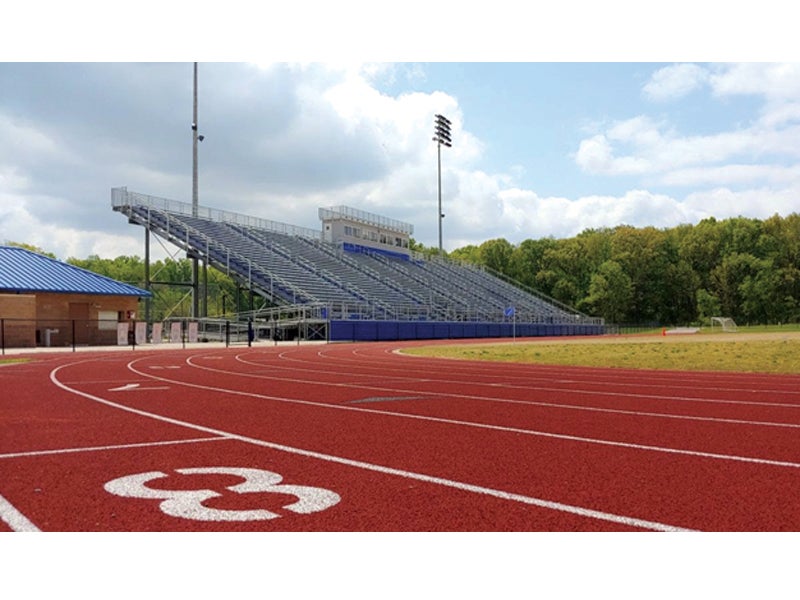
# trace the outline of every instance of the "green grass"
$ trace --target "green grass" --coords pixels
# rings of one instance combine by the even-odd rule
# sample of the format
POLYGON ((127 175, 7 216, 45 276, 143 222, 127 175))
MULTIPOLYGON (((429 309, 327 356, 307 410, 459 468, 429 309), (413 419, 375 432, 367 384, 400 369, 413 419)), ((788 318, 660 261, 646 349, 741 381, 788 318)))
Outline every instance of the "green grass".
MULTIPOLYGON (((772 333, 795 332, 800 332, 800 323, 793 323, 795 324, 772 325, 753 325, 749 326, 745 325, 741 325, 737 326, 737 333, 772 333)), ((719 333, 721 328, 717 326, 712 329, 711 327, 704 327, 701 331, 701 333, 719 333)))
POLYGON ((751 372, 800 374, 800 337, 727 341, 703 341, 702 337, 691 336, 691 341, 657 337, 650 340, 627 341, 623 338, 604 338, 584 343, 565 339, 564 343, 551 341, 441 346, 432 346, 404 350, 411 354, 455 359, 615 368, 751 372))
POLYGON ((10 364, 12 364, 28 362, 29 359, 25 358, 22 359, 18 358, 0 358, 0 366, 10 364))

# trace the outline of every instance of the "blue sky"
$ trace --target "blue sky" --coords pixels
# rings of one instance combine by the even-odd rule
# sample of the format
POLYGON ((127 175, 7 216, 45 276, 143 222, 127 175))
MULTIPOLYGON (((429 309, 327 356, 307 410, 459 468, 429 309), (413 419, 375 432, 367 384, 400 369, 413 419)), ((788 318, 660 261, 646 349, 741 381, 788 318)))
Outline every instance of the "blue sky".
MULTIPOLYGON (((110 189, 117 186, 188 203, 191 199, 191 118, 192 64, 184 55, 198 53, 200 110, 200 204, 317 229, 317 207, 343 204, 414 223, 417 241, 437 245, 437 177, 432 115, 440 112, 453 120, 453 147, 441 151, 445 249, 451 249, 503 236, 514 244, 529 238, 574 236, 584 229, 624 224, 663 227, 740 215, 762 218, 800 210, 800 66, 784 47, 758 41, 755 63, 741 49, 742 30, 752 25, 747 14, 723 31, 716 28, 711 50, 694 48, 676 34, 675 20, 609 21, 594 29, 595 4, 584 5, 585 22, 568 21, 570 4, 563 12, 545 15, 569 26, 549 35, 540 18, 488 20, 481 13, 467 14, 470 29, 494 31, 492 45, 463 31, 445 44, 430 40, 431 23, 420 24, 412 13, 392 14, 393 28, 371 29, 356 22, 324 26, 331 9, 323 3, 302 32, 274 28, 283 7, 250 24, 242 20, 212 48, 186 52, 187 33, 159 46, 157 34, 170 23, 184 24, 182 12, 166 13, 163 20, 147 21, 147 9, 130 17, 126 32, 86 24, 55 50, 42 50, 23 34, 0 51, 0 241, 30 242, 62 257, 143 253, 142 233, 110 209, 110 189), (686 60, 686 55, 712 59, 721 54, 726 60, 686 60), (654 45, 640 51, 645 37, 654 45), (155 34, 141 34, 148 24, 155 34)), ((202 32, 219 27, 217 14, 205 14, 199 22, 202 32)), ((53 24, 39 34, 60 39, 53 24)), ((780 40, 781 23, 766 40, 780 40)), ((23 15, 33 24, 37 16, 33 9, 23 15)), ((640 5, 622 2, 628 13, 640 5)))

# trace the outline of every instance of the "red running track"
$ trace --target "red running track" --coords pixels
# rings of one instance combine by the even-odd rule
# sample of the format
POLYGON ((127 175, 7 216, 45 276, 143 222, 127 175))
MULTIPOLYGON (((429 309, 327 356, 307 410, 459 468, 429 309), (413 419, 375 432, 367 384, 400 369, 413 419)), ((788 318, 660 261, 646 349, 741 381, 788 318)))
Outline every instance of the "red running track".
POLYGON ((30 363, 0 367, 0 531, 662 531, 796 531, 800 529, 800 376, 780 376, 594 369, 436 360, 398 354, 408 343, 359 344, 117 352, 38 356, 30 363))

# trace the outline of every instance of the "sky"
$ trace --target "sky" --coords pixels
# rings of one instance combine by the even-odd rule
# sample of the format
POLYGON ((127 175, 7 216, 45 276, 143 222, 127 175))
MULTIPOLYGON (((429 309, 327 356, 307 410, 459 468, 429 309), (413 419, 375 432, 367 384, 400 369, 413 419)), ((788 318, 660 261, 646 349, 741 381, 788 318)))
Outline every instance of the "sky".
MULTIPOLYGON (((438 145, 433 141, 434 114, 452 120, 452 148, 441 147, 443 245, 447 251, 499 237, 516 244, 528 238, 571 237, 586 229, 621 225, 671 227, 712 217, 766 217, 800 212, 800 63, 782 45, 767 46, 767 53, 742 51, 740 30, 750 26, 748 14, 725 35, 688 48, 672 28, 681 18, 666 19, 664 28, 652 29, 652 19, 600 21, 599 33, 590 19, 570 28, 571 36, 548 36, 538 13, 521 20, 502 18, 500 32, 482 14, 469 14, 469 31, 485 27, 493 44, 462 30, 451 52, 430 41, 431 23, 418 28, 414 16, 378 30, 327 14, 324 3, 298 43, 295 30, 275 34, 274 16, 199 51, 156 43, 152 52, 135 18, 126 33, 85 24, 76 37, 51 28, 40 33, 70 51, 43 50, 22 34, 0 50, 0 243, 22 241, 64 258, 144 254, 144 230, 111 209, 111 187, 127 186, 129 190, 183 202, 192 202, 192 60, 198 60, 199 204, 319 230, 318 207, 345 205, 414 224, 414 238, 427 246, 438 246, 438 145), (525 50, 519 32, 544 41, 532 53, 525 50), (643 39, 651 38, 649 51, 631 52, 643 39), (276 37, 269 46, 248 42, 276 37), (328 16, 339 28, 320 26, 328 16), (120 52, 135 40, 137 51, 120 52)), ((35 23, 36 9, 26 9, 21 20, 35 23)), ((571 6, 548 18, 567 20, 571 6)), ((200 21, 206 29, 217 23, 213 14, 200 21)), ((180 23, 181 13, 167 15, 165 23, 180 23)), ((154 255, 176 250, 154 246, 154 255)))

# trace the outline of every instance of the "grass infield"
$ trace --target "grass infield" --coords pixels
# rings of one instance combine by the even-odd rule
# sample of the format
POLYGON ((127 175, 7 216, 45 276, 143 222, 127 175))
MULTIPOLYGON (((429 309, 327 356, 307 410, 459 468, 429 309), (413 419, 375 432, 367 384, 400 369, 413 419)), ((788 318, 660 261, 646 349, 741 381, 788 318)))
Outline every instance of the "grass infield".
POLYGON ((405 349, 408 354, 457 359, 595 367, 674 370, 683 371, 721 371, 787 374, 800 374, 800 332, 793 331, 775 332, 762 332, 755 333, 625 336, 603 336, 596 338, 565 338, 561 340, 548 339, 539 341, 531 340, 482 344, 459 344, 430 346, 405 349))

